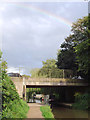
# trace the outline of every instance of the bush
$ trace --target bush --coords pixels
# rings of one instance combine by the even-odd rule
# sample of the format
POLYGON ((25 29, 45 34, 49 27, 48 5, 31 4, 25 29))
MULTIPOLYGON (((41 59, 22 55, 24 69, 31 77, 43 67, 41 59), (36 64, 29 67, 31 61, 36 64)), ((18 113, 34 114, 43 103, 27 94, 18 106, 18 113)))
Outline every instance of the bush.
POLYGON ((16 90, 15 86, 11 80, 10 77, 9 77, 5 74, 2 80, 2 118, 26 118, 26 114, 27 114, 29 108, 25 101, 24 101, 21 99, 20 98, 16 90))
POLYGON ((81 93, 76 93, 75 96, 75 102, 72 107, 76 109, 88 110, 89 106, 88 101, 89 103, 90 95, 88 93, 80 94, 81 93))

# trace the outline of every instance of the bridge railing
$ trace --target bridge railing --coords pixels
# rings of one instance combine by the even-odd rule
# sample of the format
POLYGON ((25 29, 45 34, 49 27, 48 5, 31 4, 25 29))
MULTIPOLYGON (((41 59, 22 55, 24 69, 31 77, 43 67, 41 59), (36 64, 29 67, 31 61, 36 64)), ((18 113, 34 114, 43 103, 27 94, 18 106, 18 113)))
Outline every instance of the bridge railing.
POLYGON ((31 85, 29 84, 34 85, 34 84, 37 85, 45 85, 43 84, 48 85, 82 85, 87 86, 88 84, 83 81, 85 80, 76 79, 72 79, 66 78, 68 79, 64 78, 26 78, 22 77, 24 78, 18 77, 13 77, 11 78, 13 82, 17 85, 19 84, 20 85, 31 85))
POLYGON ((84 80, 79 79, 75 79, 65 78, 29 78, 24 80, 27 82, 60 82, 65 83, 63 82, 68 83, 84 83, 84 80))
POLYGON ((17 77, 12 77, 10 78, 14 81, 19 82, 21 81, 22 83, 23 81, 28 82, 59 82, 72 83, 85 83, 85 80, 81 79, 77 79, 63 78, 31 78, 17 77))

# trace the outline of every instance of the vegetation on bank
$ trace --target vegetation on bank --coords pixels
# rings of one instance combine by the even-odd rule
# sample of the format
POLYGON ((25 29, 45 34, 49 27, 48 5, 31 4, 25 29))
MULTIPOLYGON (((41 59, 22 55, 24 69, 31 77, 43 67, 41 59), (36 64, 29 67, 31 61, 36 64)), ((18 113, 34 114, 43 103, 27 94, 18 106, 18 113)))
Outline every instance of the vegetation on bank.
MULTIPOLYGON (((21 99, 20 99, 19 95, 16 90, 14 83, 11 81, 10 77, 8 77, 7 73, 6 75, 6 70, 7 66, 5 61, 4 61, 2 62, 1 62, 0 67, 0 72, 1 70, 0 75, 1 81, 0 81, 2 84, 2 119, 7 118, 26 118, 26 115, 29 109, 29 108, 26 102, 21 99)), ((1 60, 1 59, 0 57, 0 62, 1 60)), ((1 57, 1 55, 0 56, 1 57)))
POLYGON ((55 120, 54 117, 53 113, 52 115, 52 111, 50 107, 51 106, 46 105, 45 106, 41 106, 40 109, 42 113, 42 115, 45 119, 46 120, 49 118, 51 119, 49 120, 55 120))
POLYGON ((6 77, 2 80, 2 118, 26 118, 26 115, 29 109, 29 108, 26 102, 21 99, 20 98, 13 83, 8 76, 4 76, 6 77))
POLYGON ((90 94, 86 93, 82 94, 80 93, 76 93, 75 96, 75 103, 71 106, 75 109, 88 110, 90 109, 90 104, 89 106, 90 98, 90 94))

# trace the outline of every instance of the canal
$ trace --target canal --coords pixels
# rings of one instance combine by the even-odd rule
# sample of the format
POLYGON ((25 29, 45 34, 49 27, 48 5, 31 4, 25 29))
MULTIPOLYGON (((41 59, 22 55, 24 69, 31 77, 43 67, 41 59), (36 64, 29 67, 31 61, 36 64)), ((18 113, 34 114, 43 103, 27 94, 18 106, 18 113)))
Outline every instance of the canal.
POLYGON ((72 119, 69 120, 73 120, 73 118, 83 118, 88 118, 88 111, 79 110, 68 108, 57 106, 53 106, 52 111, 54 115, 54 116, 56 119, 57 120, 57 118, 72 118, 72 119))
MULTIPOLYGON (((66 107, 63 107, 59 105, 55 105, 52 107, 52 112, 56 120, 58 120, 58 118, 70 118, 70 120, 73 120, 73 118, 88 118, 88 111, 85 111, 85 110, 76 110, 76 109, 72 109, 72 108, 66 108, 66 107), (72 118, 72 119, 71 118, 72 118)), ((35 101, 34 101, 35 103, 42 103, 41 100, 37 100, 36 98, 35 101)), ((29 102, 32 102, 31 98, 29 102)), ((62 120, 60 119, 60 120, 62 120)))

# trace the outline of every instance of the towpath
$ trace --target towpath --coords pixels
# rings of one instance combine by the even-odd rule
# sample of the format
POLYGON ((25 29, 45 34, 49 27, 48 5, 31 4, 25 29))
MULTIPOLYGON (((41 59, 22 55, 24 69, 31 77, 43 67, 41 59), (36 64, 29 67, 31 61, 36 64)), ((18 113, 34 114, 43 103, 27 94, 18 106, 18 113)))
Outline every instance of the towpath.
POLYGON ((27 116, 27 118, 45 118, 42 116, 42 112, 40 110, 40 106, 42 106, 42 104, 38 103, 28 103, 29 108, 30 106, 27 116))

